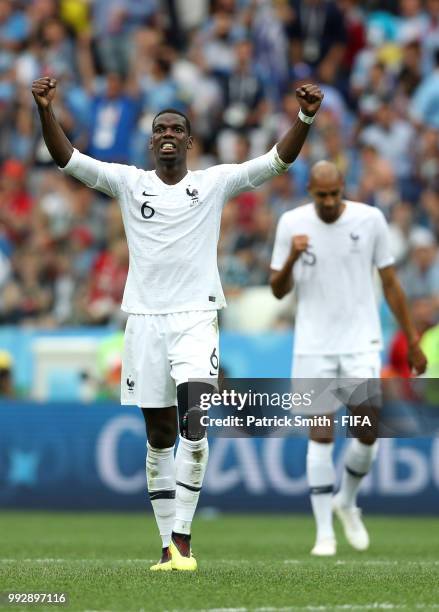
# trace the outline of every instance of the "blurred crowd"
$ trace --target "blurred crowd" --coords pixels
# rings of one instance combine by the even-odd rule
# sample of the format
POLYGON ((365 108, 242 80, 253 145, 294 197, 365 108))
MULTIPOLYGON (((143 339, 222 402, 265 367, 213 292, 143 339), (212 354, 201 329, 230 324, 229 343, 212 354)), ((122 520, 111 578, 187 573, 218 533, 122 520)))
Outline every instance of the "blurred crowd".
POLYGON ((151 168, 148 146, 153 115, 162 108, 173 107, 189 113, 196 143, 190 153, 189 168, 197 169, 224 162, 241 162, 266 151, 288 129, 298 114, 295 88, 306 82, 318 82, 325 93, 324 103, 300 157, 286 175, 279 176, 257 192, 243 194, 225 206, 218 258, 226 294, 234 295, 249 287, 267 284, 272 244, 277 221, 282 212, 307 201, 307 180, 312 163, 325 158, 334 161, 346 177, 346 197, 380 207, 390 223, 392 247, 409 300, 427 300, 431 325, 439 318, 439 0, 348 1, 343 0, 0 0, 0 323, 45 327, 116 322, 129 260, 118 204, 65 176, 55 169, 42 139, 36 110, 30 90, 32 80, 47 74, 58 80, 55 113, 75 147, 97 158, 151 168))

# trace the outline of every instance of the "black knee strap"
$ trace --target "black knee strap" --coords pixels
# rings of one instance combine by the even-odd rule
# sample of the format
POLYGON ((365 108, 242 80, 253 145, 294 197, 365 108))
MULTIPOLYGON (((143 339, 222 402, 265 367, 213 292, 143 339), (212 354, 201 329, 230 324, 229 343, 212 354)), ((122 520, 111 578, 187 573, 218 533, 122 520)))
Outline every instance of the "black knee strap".
POLYGON ((201 417, 207 413, 200 408, 201 399, 201 395, 206 394, 210 394, 215 390, 211 384, 202 382, 191 382, 178 385, 177 390, 178 412, 179 427, 180 435, 188 440, 195 441, 201 440, 205 435, 206 431, 206 427, 201 424, 201 417))

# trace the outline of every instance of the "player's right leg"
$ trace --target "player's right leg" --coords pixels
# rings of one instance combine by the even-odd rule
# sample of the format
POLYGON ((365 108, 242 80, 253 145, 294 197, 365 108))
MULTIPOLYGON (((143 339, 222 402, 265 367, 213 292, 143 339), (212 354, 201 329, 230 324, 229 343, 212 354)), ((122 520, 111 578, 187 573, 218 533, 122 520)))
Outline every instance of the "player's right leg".
MULTIPOLYGON (((308 443, 306 462, 306 469, 312 509, 316 525, 316 542, 310 553, 315 556, 331 556, 336 554, 336 541, 333 527, 332 506, 332 499, 335 481, 335 472, 333 460, 333 423, 331 418, 331 425, 310 427, 310 439, 308 443)), ((332 356, 310 355, 294 355, 292 375, 295 389, 300 385, 308 390, 312 384, 312 379, 328 379, 328 383, 337 376, 337 359, 332 356), (302 379, 309 379, 302 383, 302 379)), ((307 412, 306 416, 320 416, 324 414, 330 418, 329 411, 334 407, 332 396, 328 393, 323 393, 313 400, 313 405, 310 410, 312 414, 307 412)), ((316 386, 324 389, 325 381, 316 386)))
POLYGON ((149 569, 155 571, 166 571, 172 569, 170 546, 172 531, 174 523, 176 506, 175 502, 176 490, 174 447, 177 434, 176 406, 166 408, 157 409, 151 408, 142 410, 145 419, 147 434, 147 450, 146 469, 148 492, 161 538, 162 538, 162 554, 159 562, 149 569))
POLYGON ((311 503, 316 524, 316 542, 310 554, 317 556, 333 556, 336 552, 336 541, 333 527, 332 510, 332 499, 335 481, 335 472, 333 460, 333 420, 328 414, 332 425, 324 427, 311 427, 308 445, 306 465, 310 494, 311 503))
POLYGON ((174 447, 177 434, 176 390, 174 381, 171 377, 166 344, 163 339, 166 323, 166 315, 130 315, 126 325, 122 367, 121 390, 121 404, 141 406, 145 420, 147 432, 147 451, 146 466, 148 491, 162 542, 162 553, 160 562, 152 567, 153 571, 171 569, 170 554, 169 549, 173 524, 175 519, 176 478, 175 473, 174 447))

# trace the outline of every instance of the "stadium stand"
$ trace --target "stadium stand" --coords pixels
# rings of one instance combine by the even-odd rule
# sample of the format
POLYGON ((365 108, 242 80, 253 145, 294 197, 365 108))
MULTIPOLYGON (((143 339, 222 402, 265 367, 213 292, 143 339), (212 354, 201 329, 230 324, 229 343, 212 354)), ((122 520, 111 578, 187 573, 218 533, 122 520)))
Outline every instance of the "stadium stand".
POLYGON ((215 163, 241 161, 264 152, 287 128, 299 111, 293 90, 302 83, 316 80, 325 92, 324 104, 301 156, 286 177, 278 177, 260 191, 244 194, 228 205, 224 216, 219 258, 226 294, 234 300, 247 289, 267 285, 273 235, 277 220, 284 211, 307 200, 306 187, 310 165, 323 157, 334 161, 346 176, 346 196, 381 208, 391 224, 392 241, 406 291, 411 299, 430 298, 437 322, 439 306, 439 1, 435 0, 366 1, 282 0, 201 0, 189 3, 179 0, 134 2, 129 0, 0 0, 0 324, 52 328, 67 326, 120 324, 120 303, 128 262, 118 204, 62 175, 54 167, 43 143, 30 90, 32 79, 48 74, 60 82, 55 110, 74 146, 100 159, 149 167, 148 144, 152 116, 162 107, 176 107, 190 114, 197 142, 191 154, 190 168, 202 168, 215 163))

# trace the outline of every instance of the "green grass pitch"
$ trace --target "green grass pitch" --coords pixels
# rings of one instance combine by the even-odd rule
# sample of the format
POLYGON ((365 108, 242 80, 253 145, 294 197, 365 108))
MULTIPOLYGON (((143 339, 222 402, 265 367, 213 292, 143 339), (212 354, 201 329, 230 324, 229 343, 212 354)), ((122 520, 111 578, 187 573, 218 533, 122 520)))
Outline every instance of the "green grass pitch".
POLYGON ((3 604, 3 610, 34 610, 129 611, 226 610, 233 612, 252 610, 269 611, 384 610, 439 610, 439 520, 434 518, 366 517, 373 544, 367 553, 357 553, 349 548, 338 529, 338 555, 331 559, 314 559, 308 554, 313 542, 313 524, 310 517, 277 515, 225 515, 209 520, 199 516, 194 525, 193 544, 199 567, 198 573, 150 573, 147 568, 159 557, 160 544, 152 516, 135 514, 10 513, 0 512, 0 592, 67 592, 71 601, 68 607, 34 605, 26 608, 3 604))

